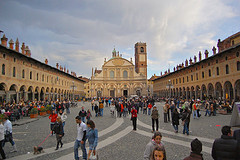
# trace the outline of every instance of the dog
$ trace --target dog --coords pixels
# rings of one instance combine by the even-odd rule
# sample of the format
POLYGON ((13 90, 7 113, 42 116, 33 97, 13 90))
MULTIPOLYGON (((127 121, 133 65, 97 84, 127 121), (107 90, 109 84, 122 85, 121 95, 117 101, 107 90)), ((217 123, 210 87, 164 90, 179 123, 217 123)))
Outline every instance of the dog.
POLYGON ((34 146, 34 154, 39 154, 44 152, 43 147, 34 146))

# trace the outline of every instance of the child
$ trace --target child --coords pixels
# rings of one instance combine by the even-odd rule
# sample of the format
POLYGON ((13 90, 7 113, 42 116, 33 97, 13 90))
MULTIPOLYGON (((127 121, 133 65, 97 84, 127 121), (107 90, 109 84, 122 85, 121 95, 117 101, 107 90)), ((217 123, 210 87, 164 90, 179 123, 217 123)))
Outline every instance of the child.
POLYGON ((99 130, 95 129, 95 124, 92 120, 88 120, 90 121, 87 121, 88 130, 87 132, 87 136, 89 144, 89 148, 88 159, 90 159, 91 154, 93 151, 93 156, 96 157, 96 149, 98 141, 98 131, 99 130))
POLYGON ((154 148, 151 158, 151 160, 166 160, 166 154, 164 148, 158 146, 154 148))
POLYGON ((162 137, 161 133, 157 131, 158 132, 155 132, 153 136, 151 141, 146 145, 146 148, 144 154, 144 159, 146 160, 150 160, 151 156, 151 155, 153 152, 154 148, 158 146, 162 148, 163 148, 163 149, 165 153, 165 149, 163 143, 161 141, 162 137))
POLYGON ((92 116, 89 108, 87 111, 87 116, 86 117, 88 122, 90 120, 90 116, 91 118, 92 116))

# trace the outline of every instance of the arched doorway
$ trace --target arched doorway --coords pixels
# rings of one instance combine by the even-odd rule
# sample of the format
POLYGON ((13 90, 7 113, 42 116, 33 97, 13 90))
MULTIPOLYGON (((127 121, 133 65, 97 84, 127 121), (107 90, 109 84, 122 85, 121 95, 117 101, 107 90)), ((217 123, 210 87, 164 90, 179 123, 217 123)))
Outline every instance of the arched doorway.
POLYGON ((40 97, 40 101, 44 101, 45 99, 45 91, 44 87, 41 88, 40 97))
POLYGON ((9 93, 10 97, 8 98, 10 98, 10 102, 12 103, 15 102, 13 103, 17 102, 17 86, 14 84, 10 86, 9 93))
POLYGON ((225 92, 224 98, 227 99, 232 100, 233 98, 233 88, 231 82, 227 81, 226 83, 225 81, 224 88, 224 94, 225 92))
POLYGON ((209 83, 208 86, 208 96, 211 100, 213 97, 216 98, 214 94, 214 88, 212 83, 209 83))
POLYGON ((221 99, 223 98, 223 93, 222 86, 220 82, 217 82, 215 86, 215 88, 216 98, 221 99))
POLYGON ((205 100, 208 95, 207 94, 207 90, 205 85, 203 84, 201 87, 201 93, 200 98, 203 100, 205 100))
POLYGON ((33 101, 34 100, 33 95, 33 87, 31 85, 28 89, 28 100, 33 101))
POLYGON ((196 89, 196 94, 195 92, 196 96, 195 94, 196 97, 194 98, 199 99, 200 99, 200 88, 197 84, 196 89))
POLYGON ((26 86, 24 85, 20 87, 20 90, 19 95, 20 101, 26 101, 28 99, 26 91, 26 86))
POLYGON ((190 97, 191 99, 195 99, 195 94, 194 87, 192 85, 190 93, 190 97))
POLYGON ((39 101, 40 100, 39 93, 39 87, 36 87, 35 90, 34 96, 35 100, 39 101))

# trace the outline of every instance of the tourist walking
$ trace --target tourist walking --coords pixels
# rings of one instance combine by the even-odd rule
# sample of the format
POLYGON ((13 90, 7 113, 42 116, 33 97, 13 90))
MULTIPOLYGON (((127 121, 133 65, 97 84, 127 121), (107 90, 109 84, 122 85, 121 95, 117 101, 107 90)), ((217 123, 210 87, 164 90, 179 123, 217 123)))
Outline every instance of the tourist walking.
POLYGON ((196 117, 198 119, 197 109, 197 105, 196 101, 195 101, 192 106, 192 112, 194 120, 196 117))
POLYGON ((231 136, 233 136, 233 132, 230 126, 223 126, 221 132, 222 130, 222 134, 221 138, 216 139, 213 144, 212 151, 212 158, 215 160, 220 160, 224 159, 231 160, 235 160, 240 157, 238 157, 238 151, 239 153, 238 147, 237 140, 236 140, 231 136))
POLYGON ((176 134, 177 132, 178 134, 178 128, 180 116, 178 111, 177 108, 174 108, 172 116, 172 124, 176 134))
POLYGON ((151 113, 152 104, 150 102, 148 105, 148 115, 152 114, 151 113))
POLYGON ((184 127, 183 130, 183 134, 187 133, 188 136, 189 134, 189 129, 188 125, 190 121, 190 117, 191 113, 189 109, 188 110, 187 106, 183 112, 182 117, 182 122, 184 127))
POLYGON ((87 158, 87 153, 85 145, 86 139, 86 135, 87 127, 85 123, 83 122, 82 121, 80 116, 78 116, 75 118, 77 125, 77 136, 74 146, 74 154, 75 160, 79 160, 78 153, 78 149, 80 146, 83 154, 83 159, 86 160, 87 158))
POLYGON ((13 148, 14 149, 10 152, 17 152, 17 150, 15 142, 13 141, 12 130, 12 125, 11 121, 9 121, 7 116, 5 114, 3 120, 4 129, 4 133, 5 139, 2 145, 3 148, 5 146, 5 142, 10 142, 13 148))
POLYGON ((158 132, 159 124, 159 114, 156 106, 154 104, 153 109, 151 114, 152 120, 152 132, 154 132, 155 130, 155 122, 156 124, 156 132, 157 130, 158 132))
POLYGON ((192 151, 188 157, 184 158, 184 160, 203 160, 203 155, 201 154, 202 150, 202 145, 201 140, 200 142, 197 138, 195 139, 191 142, 191 151, 192 151))
POLYGON ((50 128, 52 132, 51 131, 52 135, 54 134, 54 130, 53 129, 55 128, 53 128, 57 118, 58 116, 55 112, 55 110, 52 110, 51 114, 49 115, 49 119, 51 119, 50 124, 50 128))
POLYGON ((163 105, 164 118, 164 123, 167 123, 167 118, 168 108, 170 108, 169 103, 168 105, 168 101, 166 101, 164 107, 163 105))
POLYGON ((205 111, 205 116, 210 115, 208 116, 212 116, 210 114, 210 105, 208 101, 206 101, 205 105, 206 113, 205 111))
POLYGON ((4 137, 4 127, 2 123, 2 120, 0 123, 0 153, 2 157, 2 159, 6 159, 6 157, 5 153, 3 149, 4 137))
POLYGON ((94 107, 95 113, 95 117, 99 116, 98 115, 99 109, 97 104, 96 103, 94 107))
POLYGON ((99 99, 99 106, 100 116, 103 116, 103 109, 104 107, 103 102, 104 104, 103 100, 99 99))
POLYGON ((64 134, 64 130, 65 122, 67 118, 67 116, 65 112, 63 114, 63 110, 60 110, 58 115, 61 119, 62 124, 63 128, 63 136, 64 134))
POLYGON ((63 129, 63 124, 61 118, 62 117, 57 117, 57 119, 54 125, 54 130, 56 134, 57 144, 55 151, 56 150, 60 149, 59 148, 59 144, 61 144, 60 148, 61 146, 61 149, 63 145, 62 140, 62 138, 64 134, 63 129))
POLYGON ((92 116, 89 108, 87 111, 87 115, 86 118, 88 122, 90 120, 92 116))
POLYGON ((136 131, 137 121, 137 111, 134 106, 133 108, 132 106, 131 115, 132 113, 131 118, 133 125, 133 130, 136 131))
POLYGON ((85 122, 85 117, 87 116, 87 112, 85 111, 83 106, 82 105, 82 110, 79 111, 79 116, 80 116, 82 121, 85 122))
POLYGON ((88 121, 87 122, 88 129, 87 132, 87 137, 89 144, 88 160, 89 159, 90 159, 92 152, 93 154, 92 159, 96 159, 96 149, 98 142, 98 131, 95 127, 95 123, 91 120, 90 120, 88 121))
POLYGON ((164 152, 165 150, 164 145, 161 141, 162 137, 162 134, 161 133, 157 131, 158 132, 155 132, 151 140, 150 141, 146 146, 144 153, 144 160, 150 160, 151 156, 151 155, 153 152, 154 148, 158 146, 162 148, 163 148, 164 152))

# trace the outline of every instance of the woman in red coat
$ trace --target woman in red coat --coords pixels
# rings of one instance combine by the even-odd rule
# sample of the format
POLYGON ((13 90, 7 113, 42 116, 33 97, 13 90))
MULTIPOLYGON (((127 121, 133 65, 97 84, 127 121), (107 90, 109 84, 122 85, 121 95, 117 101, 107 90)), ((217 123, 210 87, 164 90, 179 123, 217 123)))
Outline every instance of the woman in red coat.
POLYGON ((131 115, 132 113, 131 119, 133 123, 133 130, 136 131, 137 119, 137 111, 134 106, 133 108, 132 106, 131 115))
POLYGON ((51 119, 50 126, 51 132, 52 130, 52 134, 53 136, 54 129, 54 125, 58 116, 55 112, 55 110, 52 110, 52 113, 49 115, 49 119, 51 119))

